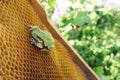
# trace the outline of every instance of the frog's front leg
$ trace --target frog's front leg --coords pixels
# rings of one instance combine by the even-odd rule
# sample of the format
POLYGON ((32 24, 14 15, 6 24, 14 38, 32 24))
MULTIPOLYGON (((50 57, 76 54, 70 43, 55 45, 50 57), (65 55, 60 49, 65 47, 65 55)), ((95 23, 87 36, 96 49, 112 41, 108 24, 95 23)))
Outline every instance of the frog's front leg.
POLYGON ((42 43, 43 42, 38 42, 34 40, 36 39, 32 38, 30 40, 31 44, 32 44, 38 47, 39 48, 43 48, 42 43))
POLYGON ((36 45, 38 48, 42 49, 43 47, 43 45, 41 43, 37 42, 36 45))
POLYGON ((36 40, 35 42, 34 38, 30 38, 30 40, 29 40, 31 44, 36 45, 36 40))

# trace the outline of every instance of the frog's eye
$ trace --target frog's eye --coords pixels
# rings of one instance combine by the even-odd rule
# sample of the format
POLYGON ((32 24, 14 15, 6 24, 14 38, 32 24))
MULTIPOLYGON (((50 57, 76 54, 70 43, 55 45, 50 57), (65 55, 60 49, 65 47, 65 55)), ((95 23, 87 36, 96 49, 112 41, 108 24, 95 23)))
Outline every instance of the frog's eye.
POLYGON ((54 45, 50 45, 52 46, 48 46, 49 51, 50 50, 53 50, 54 49, 54 45))

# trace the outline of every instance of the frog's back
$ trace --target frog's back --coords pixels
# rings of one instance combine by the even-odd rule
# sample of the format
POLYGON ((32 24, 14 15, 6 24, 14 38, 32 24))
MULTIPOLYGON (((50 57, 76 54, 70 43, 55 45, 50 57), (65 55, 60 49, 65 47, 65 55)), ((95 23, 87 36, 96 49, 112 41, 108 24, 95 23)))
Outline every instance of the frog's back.
POLYGON ((37 29, 36 31, 35 31, 37 36, 41 38, 45 43, 46 45, 50 45, 54 43, 54 40, 52 36, 48 31, 44 30, 37 29))
POLYGON ((50 45, 54 43, 54 40, 52 36, 48 31, 44 30, 43 31, 43 32, 45 35, 41 37, 44 37, 43 41, 44 40, 46 44, 46 45, 50 45))

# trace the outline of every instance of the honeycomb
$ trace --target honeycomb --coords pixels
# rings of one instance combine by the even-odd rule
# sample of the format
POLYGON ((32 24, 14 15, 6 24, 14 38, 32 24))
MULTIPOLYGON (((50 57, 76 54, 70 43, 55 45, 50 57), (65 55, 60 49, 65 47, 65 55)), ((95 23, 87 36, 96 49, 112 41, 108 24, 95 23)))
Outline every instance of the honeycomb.
MULTIPOLYGON (((55 39, 55 50, 45 53, 41 52, 39 49, 34 46, 30 44, 29 40, 31 36, 29 31, 26 27, 27 24, 30 24, 40 26, 41 29, 44 29, 49 31, 46 27, 41 21, 37 14, 27 0, 0 0, 0 80, 86 80, 86 78, 84 74, 81 69, 77 67, 77 65, 73 62, 71 57, 68 52, 59 40, 55 39)), ((54 37, 55 33, 53 36, 54 37)))

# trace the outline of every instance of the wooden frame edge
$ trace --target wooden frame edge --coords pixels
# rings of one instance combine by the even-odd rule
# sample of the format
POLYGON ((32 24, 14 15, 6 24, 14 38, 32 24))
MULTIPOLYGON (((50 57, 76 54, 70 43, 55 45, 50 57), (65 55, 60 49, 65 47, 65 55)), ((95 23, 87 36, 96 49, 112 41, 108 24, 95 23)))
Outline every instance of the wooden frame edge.
POLYGON ((70 54, 74 62, 82 69, 86 76, 88 80, 100 80, 97 76, 88 65, 79 54, 75 51, 71 45, 69 45, 69 43, 62 37, 60 33, 51 23, 47 17, 46 13, 44 9, 44 8, 40 2, 41 1, 35 0, 27 0, 33 7, 36 13, 37 13, 41 20, 44 24, 50 31, 52 34, 55 34, 54 38, 55 36, 58 40, 59 38, 59 40, 64 46, 68 51, 70 54))

